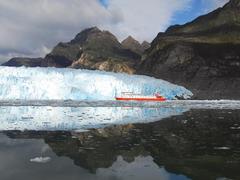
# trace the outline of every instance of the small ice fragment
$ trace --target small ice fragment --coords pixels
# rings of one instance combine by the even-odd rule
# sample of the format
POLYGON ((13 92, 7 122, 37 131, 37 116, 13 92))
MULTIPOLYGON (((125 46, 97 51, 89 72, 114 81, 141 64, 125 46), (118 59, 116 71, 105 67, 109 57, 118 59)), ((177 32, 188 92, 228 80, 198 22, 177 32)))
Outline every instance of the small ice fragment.
POLYGON ((240 128, 240 127, 230 127, 231 130, 239 130, 240 128))
POLYGON ((183 124, 187 124, 188 120, 183 120, 182 122, 183 124))
POLYGON ((231 148, 227 147, 216 147, 213 149, 218 150, 229 150, 231 148))
POLYGON ((39 163, 47 163, 51 161, 51 158, 49 157, 38 157, 30 159, 30 162, 39 163))

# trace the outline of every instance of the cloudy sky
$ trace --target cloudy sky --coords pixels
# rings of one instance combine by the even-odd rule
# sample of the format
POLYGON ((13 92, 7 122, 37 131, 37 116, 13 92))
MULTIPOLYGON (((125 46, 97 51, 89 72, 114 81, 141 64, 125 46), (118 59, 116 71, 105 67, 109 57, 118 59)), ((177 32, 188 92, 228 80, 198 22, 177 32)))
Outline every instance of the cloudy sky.
POLYGON ((89 27, 96 26, 100 28, 109 30, 117 36, 121 40, 130 35, 141 41, 146 40, 150 41, 161 31, 165 31, 168 26, 175 24, 183 24, 199 16, 225 4, 229 0, 0 0, 0 63, 14 56, 21 56, 36 57, 43 56, 51 50, 58 42, 71 40, 74 36, 82 30, 89 27))

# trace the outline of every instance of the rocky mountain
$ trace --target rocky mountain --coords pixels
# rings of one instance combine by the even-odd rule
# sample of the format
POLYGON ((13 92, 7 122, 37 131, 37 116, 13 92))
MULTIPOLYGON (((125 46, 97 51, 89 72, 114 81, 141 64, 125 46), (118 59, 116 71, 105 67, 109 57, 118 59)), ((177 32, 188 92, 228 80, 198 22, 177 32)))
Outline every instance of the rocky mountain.
POLYGON ((145 41, 143 41, 141 45, 144 50, 144 51, 151 47, 151 44, 149 42, 145 41))
POLYGON ((121 72, 125 72, 130 74, 134 73, 135 66, 138 64, 141 57, 137 54, 130 50, 123 47, 118 41, 116 37, 108 31, 102 31, 95 27, 93 28, 87 29, 78 34, 73 40, 67 43, 60 43, 55 47, 51 53, 47 55, 42 64, 42 66, 67 67, 77 68, 92 69, 96 69, 108 71, 121 72))
POLYGON ((93 27, 85 30, 79 33, 74 39, 69 42, 65 43, 59 43, 45 58, 41 59, 19 58, 15 58, 2 65, 9 66, 22 66, 22 65, 30 67, 40 66, 43 67, 57 67, 62 68, 67 67, 76 68, 93 69, 97 69, 106 71, 121 72, 132 74, 135 72, 136 66, 140 63, 141 56, 131 50, 126 48, 119 42, 115 36, 108 31, 100 31, 97 27, 93 27))
POLYGON ((145 41, 141 44, 136 40, 132 37, 130 36, 128 37, 124 40, 123 40, 121 44, 122 44, 124 48, 129 49, 136 53, 140 55, 142 55, 144 51, 150 47, 150 44, 146 41, 145 41))
POLYGON ((170 27, 165 33, 159 33, 153 42, 151 47, 144 53, 141 64, 138 69, 138 73, 152 75, 184 86, 193 91, 195 98, 202 99, 209 99, 228 98, 226 99, 240 98, 240 13, 240 0, 231 0, 225 6, 214 11, 206 15, 200 17, 191 22, 184 25, 178 25, 170 27))

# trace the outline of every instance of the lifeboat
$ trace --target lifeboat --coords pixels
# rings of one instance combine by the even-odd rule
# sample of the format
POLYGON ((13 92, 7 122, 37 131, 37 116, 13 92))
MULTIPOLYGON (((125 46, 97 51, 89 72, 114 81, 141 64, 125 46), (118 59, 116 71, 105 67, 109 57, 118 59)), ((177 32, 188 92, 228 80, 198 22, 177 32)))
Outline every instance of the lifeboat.
POLYGON ((119 101, 155 101, 162 102, 167 100, 166 98, 162 96, 158 93, 154 94, 156 95, 150 96, 144 96, 140 94, 135 94, 131 92, 124 92, 120 94, 122 95, 120 96, 116 96, 115 99, 119 101))

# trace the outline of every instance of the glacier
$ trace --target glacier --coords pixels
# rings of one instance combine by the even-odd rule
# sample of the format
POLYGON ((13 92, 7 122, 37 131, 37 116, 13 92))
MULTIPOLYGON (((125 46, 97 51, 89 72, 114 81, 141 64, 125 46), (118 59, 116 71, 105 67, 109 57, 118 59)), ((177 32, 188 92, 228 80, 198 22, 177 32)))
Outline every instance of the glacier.
POLYGON ((139 75, 130 75, 119 73, 115 73, 99 71, 66 68, 62 69, 58 68, 41 68, 11 67, 0 67, 0 100, 13 100, 17 99, 24 100, 114 100, 116 95, 119 95, 123 92, 132 92, 144 95, 152 95, 158 92, 169 100, 175 99, 176 96, 185 98, 186 99, 190 98, 193 94, 184 87, 175 85, 163 80, 158 79, 151 77, 139 75))

